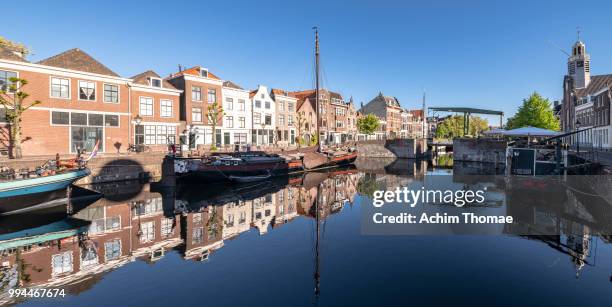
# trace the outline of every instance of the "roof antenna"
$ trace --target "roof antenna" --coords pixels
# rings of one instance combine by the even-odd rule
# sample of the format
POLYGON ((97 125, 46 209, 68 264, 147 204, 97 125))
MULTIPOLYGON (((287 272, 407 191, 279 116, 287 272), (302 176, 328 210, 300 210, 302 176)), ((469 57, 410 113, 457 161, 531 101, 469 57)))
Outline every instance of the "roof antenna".
POLYGON ((560 47, 550 40, 547 42, 552 45, 552 46, 556 48, 560 51, 562 52, 569 57, 571 56, 571 55, 560 47))
POLYGON ((577 33, 577 37, 578 41, 580 41, 580 37, 581 31, 579 26, 576 27, 577 33))

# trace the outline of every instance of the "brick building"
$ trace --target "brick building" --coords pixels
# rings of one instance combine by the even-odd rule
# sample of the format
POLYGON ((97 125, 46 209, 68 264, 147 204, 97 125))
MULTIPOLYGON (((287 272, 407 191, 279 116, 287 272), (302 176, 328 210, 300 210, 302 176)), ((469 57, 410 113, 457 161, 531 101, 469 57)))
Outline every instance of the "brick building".
POLYGON ((271 89, 271 98, 275 101, 276 111, 276 134, 277 144, 280 146, 291 146, 295 145, 296 133, 296 129, 297 99, 294 95, 286 91, 279 89, 271 89))
POLYGON ((180 121, 179 115, 180 111, 179 104, 182 91, 177 89, 167 81, 162 79, 158 74, 150 70, 134 76, 130 78, 133 80, 129 85, 131 90, 131 106, 130 113, 137 114, 131 119, 129 137, 130 143, 150 146, 153 150, 160 151, 166 150, 168 145, 178 143, 178 136, 184 128, 180 121))
MULTIPOLYGON (((0 86, 6 87, 10 83, 9 78, 16 77, 26 79, 29 83, 21 89, 30 95, 25 101, 25 105, 37 100, 41 103, 24 112, 22 120, 22 148, 24 155, 74 154, 78 149, 92 150, 96 142, 100 142, 100 152, 126 151, 129 140, 128 135, 131 118, 130 107, 130 79, 123 78, 80 49, 72 49, 35 63, 30 62, 20 56, 5 50, 0 53, 0 86)), ((6 132, 0 141, 2 147, 7 149, 10 144, 6 132)), ((6 122, 3 128, 8 129, 6 122)))
POLYGON ((567 132, 583 130, 576 139, 572 139, 572 143, 578 142, 592 144, 597 147, 606 148, 612 148, 612 127, 610 123, 611 111, 610 106, 612 87, 612 74, 591 76, 590 69, 590 56, 586 51, 586 45, 579 39, 572 48, 572 52, 567 61, 568 72, 564 78, 563 89, 563 99, 559 114, 561 130, 567 132))
MULTIPOLYGON (((349 103, 345 102, 341 94, 324 89, 320 89, 319 94, 319 121, 318 123, 320 135, 319 139, 322 140, 322 144, 337 144, 345 142, 349 140, 348 115, 349 103)), ((304 91, 293 92, 300 102, 301 106, 307 98, 313 106, 316 102, 316 90, 306 90, 304 91)))
POLYGON ((191 68, 180 71, 169 76, 165 80, 171 84, 176 88, 183 91, 180 97, 180 112, 179 116, 180 120, 185 122, 185 143, 189 144, 192 149, 199 145, 212 145, 213 137, 214 132, 216 135, 216 145, 220 147, 222 140, 221 128, 223 125, 223 119, 221 115, 217 120, 216 131, 213 131, 212 126, 207 117, 208 111, 208 107, 212 104, 217 102, 221 105, 221 100, 223 81, 207 69, 200 66, 196 66, 191 68))

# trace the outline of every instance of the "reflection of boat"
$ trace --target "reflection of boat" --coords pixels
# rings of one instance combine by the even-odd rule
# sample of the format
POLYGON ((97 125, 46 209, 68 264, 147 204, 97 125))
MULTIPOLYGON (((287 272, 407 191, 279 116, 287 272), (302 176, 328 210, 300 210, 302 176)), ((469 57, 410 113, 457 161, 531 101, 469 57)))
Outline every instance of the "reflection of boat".
POLYGON ((52 175, 29 178, 0 182, 0 214, 7 214, 27 208, 31 210, 35 209, 40 203, 47 203, 47 205, 53 205, 52 200, 57 198, 62 194, 67 195, 62 191, 74 182, 81 178, 88 176, 91 172, 86 168, 79 168, 77 169, 71 169, 56 173, 52 175))
POLYGON ((244 183, 260 181, 268 179, 272 176, 270 175, 265 175, 245 176, 235 176, 231 175, 230 177, 229 175, 229 179, 234 182, 244 183))
POLYGON ((59 240, 80 234, 86 231, 90 223, 90 222, 79 219, 71 218, 66 218, 66 219, 33 228, 7 234, 0 235, 0 251, 31 245, 36 245, 41 243, 55 240, 59 240))

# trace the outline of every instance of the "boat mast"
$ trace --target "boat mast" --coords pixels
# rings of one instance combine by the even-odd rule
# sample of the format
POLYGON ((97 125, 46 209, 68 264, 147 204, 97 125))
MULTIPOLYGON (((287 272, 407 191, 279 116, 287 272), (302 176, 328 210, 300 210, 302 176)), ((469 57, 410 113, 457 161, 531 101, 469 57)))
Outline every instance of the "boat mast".
POLYGON ((319 128, 321 124, 320 117, 321 109, 320 111, 319 100, 320 91, 319 86, 319 48, 318 27, 316 26, 312 28, 315 30, 315 84, 316 86, 315 95, 316 93, 315 102, 317 118, 317 125, 316 129, 317 137, 317 145, 318 143, 317 151, 321 153, 321 144, 320 133, 319 128))

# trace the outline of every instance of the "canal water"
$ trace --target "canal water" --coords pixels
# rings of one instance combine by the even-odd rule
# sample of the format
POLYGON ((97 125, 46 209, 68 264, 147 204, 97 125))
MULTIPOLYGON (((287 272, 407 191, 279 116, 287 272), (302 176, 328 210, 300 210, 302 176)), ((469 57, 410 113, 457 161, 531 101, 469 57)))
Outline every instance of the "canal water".
MULTIPOLYGON (((2 304, 85 306, 157 306, 200 305, 213 306, 410 305, 579 305, 612 306, 612 238, 608 220, 612 204, 594 194, 566 198, 580 209, 570 212, 551 209, 551 203, 536 202, 527 209, 534 214, 518 221, 523 228, 536 229, 551 220, 558 221, 555 233, 522 235, 505 228, 493 235, 371 235, 363 233, 363 211, 372 205, 373 192, 422 182, 433 176, 445 176, 453 182, 462 182, 468 174, 490 175, 500 171, 485 165, 471 164, 437 167, 427 162, 400 160, 393 162, 372 160, 359 163, 357 168, 333 169, 300 177, 236 186, 214 186, 182 185, 173 190, 157 188, 155 184, 132 182, 108 184, 88 187, 105 194, 102 199, 74 202, 74 214, 66 215, 64 207, 0 219, 0 247, 2 251, 1 298, 2 304), (65 297, 52 298, 10 297, 10 290, 24 288, 64 289, 65 297)), ((506 198, 500 206, 509 205, 506 198)))

